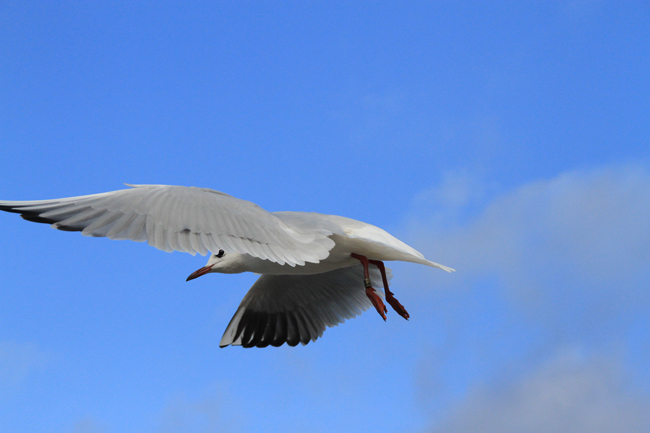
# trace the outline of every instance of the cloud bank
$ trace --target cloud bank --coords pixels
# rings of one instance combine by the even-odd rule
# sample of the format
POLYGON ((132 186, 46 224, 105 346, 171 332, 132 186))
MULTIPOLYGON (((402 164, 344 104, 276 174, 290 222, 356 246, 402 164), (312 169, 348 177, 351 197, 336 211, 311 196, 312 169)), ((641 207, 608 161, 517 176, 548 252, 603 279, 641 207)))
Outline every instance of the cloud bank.
MULTIPOLYGON (((414 246, 433 259, 458 269, 454 279, 436 280, 435 286, 446 284, 447 291, 438 291, 438 301, 452 306, 444 333, 456 336, 453 346, 439 348, 450 363, 473 359, 460 367, 439 366, 438 380, 451 370, 468 376, 462 396, 443 410, 431 431, 438 433, 489 432, 650 432, 650 394, 643 371, 649 363, 647 337, 650 319, 650 171, 642 166, 621 166, 568 172, 551 179, 533 182, 504 193, 467 173, 450 173, 437 188, 424 192, 416 200, 410 226, 414 246), (477 313, 471 309, 476 296, 487 302, 477 313), (580 348, 580 354, 565 347, 580 348), (478 364, 479 374, 470 370, 478 364), (505 371, 508 364, 516 371, 505 371), (638 380, 637 389, 630 384, 638 380)), ((429 293, 433 284, 417 284, 429 293)))
POLYGON ((647 432, 650 428, 650 399, 630 389, 619 364, 606 358, 585 359, 576 351, 563 351, 514 383, 474 390, 464 402, 452 410, 450 416, 430 431, 437 433, 467 433, 471 432, 494 433, 586 433, 647 432))
POLYGON ((417 216, 411 224, 411 239, 421 239, 418 246, 428 255, 459 270, 456 280, 460 285, 490 275, 496 277, 505 291, 540 320, 552 321, 570 312, 612 318, 621 312, 646 311, 650 300, 650 173, 644 167, 629 166, 587 171, 576 171, 563 174, 553 179, 535 182, 497 196, 490 201, 485 199, 491 188, 466 175, 451 176, 438 188, 425 193, 417 216), (422 207, 432 210, 433 217, 422 218, 422 207))

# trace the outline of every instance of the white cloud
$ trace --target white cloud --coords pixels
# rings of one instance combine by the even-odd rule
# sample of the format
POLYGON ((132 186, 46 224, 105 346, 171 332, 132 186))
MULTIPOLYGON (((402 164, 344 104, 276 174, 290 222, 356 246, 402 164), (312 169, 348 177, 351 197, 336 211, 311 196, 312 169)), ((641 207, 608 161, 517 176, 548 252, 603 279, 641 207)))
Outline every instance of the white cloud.
POLYGON ((450 411, 450 415, 430 431, 434 433, 463 433, 468 432, 497 433, 563 433, 590 433, 647 432, 650 428, 650 400, 631 389, 622 374, 620 366, 613 360, 605 358, 584 359, 577 351, 564 351, 513 383, 474 390, 465 401, 450 411))
POLYGON ((184 396, 179 396, 169 403, 163 411, 159 432, 163 433, 184 432, 209 433, 241 431, 244 423, 236 418, 238 409, 234 408, 232 398, 227 391, 219 388, 219 393, 213 393, 198 399, 189 399, 184 396), (226 401, 226 396, 230 397, 230 401, 226 401))
POLYGON ((34 344, 28 343, 0 342, 0 389, 4 390, 11 389, 25 380, 30 374, 44 366, 50 357, 34 344))
MULTIPOLYGON (((146 430, 161 433, 220 433, 245 431, 246 422, 241 414, 239 402, 223 387, 208 386, 199 396, 189 397, 183 393, 170 398, 166 405, 160 409, 156 425, 146 430)), ((74 433, 109 433, 117 431, 110 424, 99 418, 90 415, 75 421, 72 429, 65 430, 74 433)))
POLYGON ((86 418, 77 422, 76 422, 73 429, 73 433, 104 433, 107 431, 104 427, 100 426, 97 421, 89 418, 86 418))
MULTIPOLYGON (((416 283, 429 296, 439 296, 440 314, 446 317, 444 331, 453 344, 435 349, 446 356, 437 370, 424 369, 423 376, 431 376, 433 385, 452 389, 458 402, 446 416, 432 431, 438 433, 489 432, 650 432, 650 400, 628 387, 628 378, 647 365, 647 352, 633 346, 646 339, 640 332, 650 321, 650 170, 636 165, 567 172, 554 178, 531 183, 504 193, 467 173, 449 174, 438 188, 423 193, 415 203, 410 226, 412 244, 430 258, 459 270, 447 278, 435 278, 437 288, 444 284, 453 291, 431 292, 431 284, 416 283), (556 349, 568 346, 582 347, 592 353, 611 353, 612 346, 623 353, 627 364, 606 357, 585 358, 576 353, 556 349), (445 375, 462 369, 466 381, 447 382, 445 375), (475 382, 481 377, 499 385, 481 387, 475 382), (475 296, 479 292, 485 308, 476 307, 475 296), (561 353, 549 361, 545 354, 557 352, 561 353), (467 331, 466 326, 481 326, 481 330, 467 331), (513 366, 504 373, 505 365, 513 366)), ((432 391, 422 388, 424 402, 432 391)))
POLYGON ((444 182, 438 191, 428 192, 432 209, 446 209, 445 205, 459 203, 444 212, 437 211, 428 220, 418 216, 411 225, 413 244, 434 260, 456 268, 458 273, 454 280, 466 285, 469 281, 489 275, 496 276, 507 293, 528 307, 529 312, 552 320, 572 309, 578 308, 587 314, 616 315, 622 311, 644 311, 650 303, 650 292, 647 288, 650 281, 650 173, 644 168, 630 166, 589 171, 577 171, 564 174, 553 179, 531 183, 495 198, 478 212, 471 210, 472 218, 468 223, 466 214, 463 218, 463 204, 476 202, 467 187, 476 188, 482 198, 484 189, 476 180, 444 182))

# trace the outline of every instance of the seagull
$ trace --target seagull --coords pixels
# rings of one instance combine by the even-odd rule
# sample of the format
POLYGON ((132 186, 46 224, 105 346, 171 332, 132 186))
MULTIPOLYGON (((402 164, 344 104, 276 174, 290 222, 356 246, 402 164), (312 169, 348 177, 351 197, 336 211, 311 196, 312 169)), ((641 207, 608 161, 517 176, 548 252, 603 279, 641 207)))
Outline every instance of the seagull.
POLYGON ((376 226, 345 217, 307 212, 268 212, 253 203, 207 188, 160 185, 126 185, 130 188, 104 193, 57 199, 32 201, 0 201, 0 210, 20 214, 25 220, 49 224, 56 229, 66 231, 79 231, 85 236, 142 242, 167 252, 177 251, 210 256, 207 264, 187 277, 186 282, 209 273, 233 273, 252 272, 261 275, 246 294, 226 329, 219 346, 237 345, 247 347, 259 347, 306 344, 322 336, 325 330, 357 316, 372 306, 385 321, 387 310, 382 298, 401 316, 408 320, 410 315, 388 288, 392 274, 383 261, 403 261, 421 264, 452 272, 450 268, 428 260, 419 252, 376 226))

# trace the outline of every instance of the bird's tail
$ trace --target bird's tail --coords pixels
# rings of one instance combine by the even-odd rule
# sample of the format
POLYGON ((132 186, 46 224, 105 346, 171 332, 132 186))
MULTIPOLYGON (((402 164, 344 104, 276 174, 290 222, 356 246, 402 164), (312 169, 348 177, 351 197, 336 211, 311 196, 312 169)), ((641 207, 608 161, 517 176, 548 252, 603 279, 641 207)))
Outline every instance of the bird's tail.
POLYGON ((455 272, 455 269, 442 265, 438 263, 427 260, 423 258, 411 258, 407 261, 412 261, 412 262, 429 266, 441 269, 447 272, 455 272))

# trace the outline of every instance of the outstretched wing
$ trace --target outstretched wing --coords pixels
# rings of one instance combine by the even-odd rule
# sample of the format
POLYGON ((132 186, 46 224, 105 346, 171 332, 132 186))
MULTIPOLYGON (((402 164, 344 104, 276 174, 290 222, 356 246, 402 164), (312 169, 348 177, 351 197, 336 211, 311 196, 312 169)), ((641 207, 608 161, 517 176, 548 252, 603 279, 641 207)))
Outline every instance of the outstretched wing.
POLYGON ((26 220, 51 224, 56 229, 70 231, 81 231, 83 235, 140 241, 147 241, 149 245, 168 252, 175 251, 204 254, 222 249, 293 266, 311 262, 316 263, 327 257, 334 243, 323 230, 315 232, 295 228, 254 204, 210 189, 192 187, 157 185, 136 185, 129 189, 98 194, 50 200, 30 201, 0 201, 0 210, 18 213, 26 220))
MULTIPOLYGON (((262 275, 248 291, 222 337, 220 346, 237 345, 252 347, 280 346, 286 342, 289 346, 295 346, 299 343, 304 345, 321 337, 326 328, 335 326, 362 313, 372 305, 365 293, 363 267, 359 265, 311 275, 262 275)), ((381 276, 377 268, 370 265, 370 276, 374 287, 383 287, 381 276)), ((388 279, 392 277, 390 270, 386 268, 388 279)))

